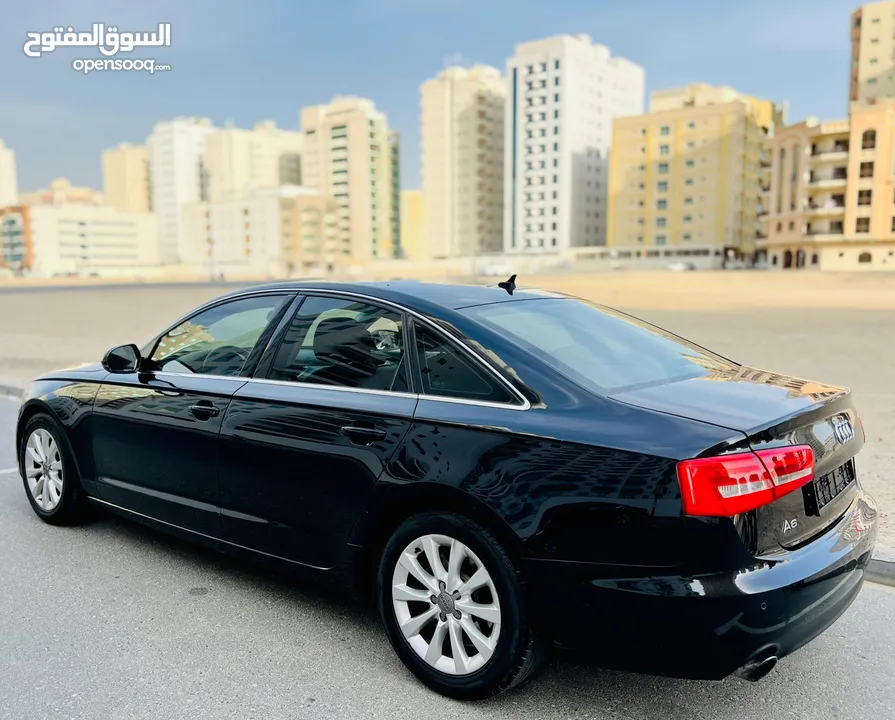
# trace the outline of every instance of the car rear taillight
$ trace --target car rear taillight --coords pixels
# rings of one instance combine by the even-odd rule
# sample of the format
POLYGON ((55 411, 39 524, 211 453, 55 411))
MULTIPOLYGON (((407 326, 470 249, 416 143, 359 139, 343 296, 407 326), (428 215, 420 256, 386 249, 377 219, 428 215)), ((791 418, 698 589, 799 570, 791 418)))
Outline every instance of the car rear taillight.
POLYGON ((679 463, 677 469, 685 514, 695 516, 733 516, 768 504, 810 482, 814 474, 814 456, 812 447, 801 445, 688 460, 679 463))

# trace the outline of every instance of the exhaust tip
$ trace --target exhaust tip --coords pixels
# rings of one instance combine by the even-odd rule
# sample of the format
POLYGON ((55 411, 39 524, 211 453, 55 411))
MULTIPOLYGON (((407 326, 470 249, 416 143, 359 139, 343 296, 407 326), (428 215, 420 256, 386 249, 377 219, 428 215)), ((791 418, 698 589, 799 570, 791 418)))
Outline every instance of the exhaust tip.
POLYGON ((736 672, 737 676, 751 682, 757 682, 769 674, 774 668, 778 661, 777 655, 772 655, 760 660, 751 661, 745 665, 736 672))

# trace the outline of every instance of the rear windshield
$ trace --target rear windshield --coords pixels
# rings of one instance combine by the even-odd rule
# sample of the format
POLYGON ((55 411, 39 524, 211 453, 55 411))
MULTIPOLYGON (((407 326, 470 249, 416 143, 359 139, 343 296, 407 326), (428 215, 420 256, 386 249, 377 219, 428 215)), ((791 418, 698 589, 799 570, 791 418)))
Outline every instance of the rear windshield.
POLYGON ((461 311, 511 340, 588 389, 603 394, 611 394, 643 387, 709 375, 714 370, 736 368, 735 364, 660 329, 617 312, 578 299, 539 299, 498 303, 467 308, 461 311))

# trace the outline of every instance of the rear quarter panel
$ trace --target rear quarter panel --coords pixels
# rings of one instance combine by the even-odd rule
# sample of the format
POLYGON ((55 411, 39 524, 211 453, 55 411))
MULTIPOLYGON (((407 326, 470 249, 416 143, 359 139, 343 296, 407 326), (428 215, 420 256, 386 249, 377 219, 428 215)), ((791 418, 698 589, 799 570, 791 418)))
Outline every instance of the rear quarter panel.
POLYGON ((570 397, 563 407, 516 410, 421 399, 411 427, 376 491, 396 496, 395 487, 423 483, 453 487, 484 506, 518 539, 522 554, 528 559, 556 560, 661 567, 679 564, 684 550, 680 496, 675 463, 714 447, 744 440, 726 429, 626 406, 609 400, 579 396, 574 402, 570 397))

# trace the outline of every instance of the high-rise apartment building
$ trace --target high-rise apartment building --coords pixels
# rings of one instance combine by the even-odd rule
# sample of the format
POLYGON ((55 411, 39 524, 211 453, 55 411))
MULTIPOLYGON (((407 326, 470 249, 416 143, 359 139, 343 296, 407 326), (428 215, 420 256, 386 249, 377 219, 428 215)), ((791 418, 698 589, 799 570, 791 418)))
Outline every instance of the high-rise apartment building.
POLYGON ((610 178, 609 245, 636 248, 670 246, 709 249, 714 256, 724 249, 752 256, 758 228, 762 142, 774 125, 782 122, 782 110, 772 102, 743 95, 729 88, 695 84, 688 87, 652 93, 648 114, 618 119, 614 122, 610 178))
POLYGON ((300 124, 304 133, 303 184, 335 200, 339 207, 339 231, 341 239, 350 247, 350 255, 359 263, 391 257, 393 250, 391 203, 393 190, 391 152, 386 116, 368 99, 348 96, 334 98, 330 104, 301 109, 300 124))
POLYGON ((202 201, 207 198, 207 174, 204 164, 205 139, 216 130, 209 119, 192 117, 180 117, 173 120, 156 124, 147 140, 151 189, 151 204, 158 221, 159 245, 160 257, 164 264, 178 263, 181 259, 184 236, 181 209, 183 205, 202 201))
POLYGON ((185 236, 184 261, 197 268, 205 268, 212 277, 220 273, 252 275, 290 275, 296 272, 308 272, 315 268, 326 270, 349 261, 348 249, 339 237, 338 224, 338 205, 315 190, 299 186, 285 186, 253 189, 246 192, 240 197, 185 205, 182 209, 185 236))
POLYGON ((227 128, 217 130, 207 136, 204 151, 204 165, 208 181, 208 200, 214 202, 241 198, 255 189, 301 185, 301 154, 303 143, 303 133, 277 128, 274 122, 267 121, 256 124, 253 129, 227 128))
POLYGON ((614 117, 643 114, 645 74, 643 68, 622 58, 612 56, 608 47, 593 43, 588 36, 559 36, 519 45, 507 65, 508 99, 506 116, 504 180, 504 250, 508 253, 566 253, 572 247, 604 245, 606 238, 609 151, 614 117))
POLYGON ((426 240, 427 234, 424 211, 425 204, 422 191, 414 189, 401 191, 401 218, 402 256, 406 259, 415 262, 429 260, 428 244, 426 240))
POLYGON ((852 14, 851 42, 852 46, 849 101, 866 102, 881 99, 895 97, 895 0, 888 0, 863 5, 852 14))
POLYGON ((18 186, 15 153, 13 149, 6 147, 4 142, 0 139, 0 208, 15 205, 18 201, 18 186))
POLYGON ((480 253, 499 252, 503 249, 504 146, 506 91, 506 82, 497 69, 485 66, 469 68, 450 67, 421 85, 421 167, 423 196, 426 207, 426 250, 433 258, 466 257, 480 253))
POLYGON ((390 201, 390 232, 393 257, 399 258, 403 257, 401 230, 401 138, 399 131, 390 131, 388 135, 389 157, 390 201))
POLYGON ((821 123, 814 119, 778 129, 766 143, 768 159, 762 182, 767 189, 762 198, 764 213, 762 238, 758 241, 759 251, 773 267, 781 269, 816 268, 827 270, 895 270, 895 141, 895 99, 851 104, 849 120, 821 123))
POLYGON ((102 155, 103 190, 106 203, 123 212, 151 212, 151 190, 149 174, 149 154, 146 146, 138 146, 123 142, 113 149, 105 150, 102 155))

